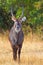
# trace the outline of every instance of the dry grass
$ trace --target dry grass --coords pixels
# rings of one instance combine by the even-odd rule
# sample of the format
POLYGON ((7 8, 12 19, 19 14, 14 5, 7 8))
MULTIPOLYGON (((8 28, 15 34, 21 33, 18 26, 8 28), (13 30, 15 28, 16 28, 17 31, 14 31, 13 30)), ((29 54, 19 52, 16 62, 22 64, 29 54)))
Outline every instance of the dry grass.
POLYGON ((21 62, 22 63, 18 64, 18 61, 15 62, 13 59, 12 54, 12 49, 10 43, 8 39, 8 36, 4 35, 1 35, 0 33, 0 65, 39 65, 43 65, 43 42, 35 39, 34 37, 33 41, 31 37, 27 38, 29 37, 25 37, 22 49, 21 54, 21 62))

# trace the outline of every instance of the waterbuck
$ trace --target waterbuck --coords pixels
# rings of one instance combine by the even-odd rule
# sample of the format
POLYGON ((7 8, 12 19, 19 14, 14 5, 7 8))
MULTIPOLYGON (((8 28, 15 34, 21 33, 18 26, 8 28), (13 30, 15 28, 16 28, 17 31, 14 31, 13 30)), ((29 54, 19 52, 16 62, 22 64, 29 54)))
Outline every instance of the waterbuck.
POLYGON ((20 55, 23 42, 24 38, 24 35, 22 29, 22 23, 21 25, 22 21, 25 21, 26 19, 26 17, 23 17, 23 12, 22 10, 22 14, 20 18, 18 19, 17 20, 13 14, 12 9, 11 12, 12 17, 11 18, 14 22, 14 24, 11 29, 9 35, 9 39, 12 47, 13 53, 13 57, 15 61, 17 58, 17 54, 18 54, 18 59, 20 62, 20 55), (18 52, 18 53, 17 53, 17 52, 18 52))

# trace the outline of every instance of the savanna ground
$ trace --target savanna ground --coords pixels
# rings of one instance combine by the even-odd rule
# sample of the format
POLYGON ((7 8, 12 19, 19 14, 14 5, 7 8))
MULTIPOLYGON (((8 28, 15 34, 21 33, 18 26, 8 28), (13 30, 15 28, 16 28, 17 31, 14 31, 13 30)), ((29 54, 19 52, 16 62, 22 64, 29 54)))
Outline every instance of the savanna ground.
POLYGON ((7 35, 5 34, 0 34, 0 65, 39 65, 43 65, 43 41, 41 41, 38 37, 34 35, 33 37, 29 35, 27 36, 25 36, 22 49, 21 54, 21 60, 20 64, 18 64, 18 61, 15 62, 13 59, 12 53, 12 49, 10 43, 8 39, 8 33, 7 35))

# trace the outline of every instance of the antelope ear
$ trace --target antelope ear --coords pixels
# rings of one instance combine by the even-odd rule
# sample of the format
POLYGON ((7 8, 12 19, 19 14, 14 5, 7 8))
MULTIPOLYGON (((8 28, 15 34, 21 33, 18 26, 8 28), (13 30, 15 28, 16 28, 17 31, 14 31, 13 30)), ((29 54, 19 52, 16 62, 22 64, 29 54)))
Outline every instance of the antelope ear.
POLYGON ((12 16, 11 18, 15 23, 16 21, 16 20, 15 16, 12 16))
POLYGON ((26 21, 26 17, 25 16, 20 20, 22 21, 26 21))
POLYGON ((24 16, 20 21, 21 23, 26 21, 26 17, 24 16))
POLYGON ((24 17, 20 19, 20 21, 21 23, 26 21, 26 17, 24 15, 24 17))

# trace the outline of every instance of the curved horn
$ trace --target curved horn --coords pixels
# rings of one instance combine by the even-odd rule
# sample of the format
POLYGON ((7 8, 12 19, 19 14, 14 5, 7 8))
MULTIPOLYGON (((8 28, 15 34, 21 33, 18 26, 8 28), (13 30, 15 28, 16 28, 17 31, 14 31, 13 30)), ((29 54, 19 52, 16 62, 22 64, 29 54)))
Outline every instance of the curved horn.
POLYGON ((13 14, 12 7, 11 8, 11 15, 14 16, 13 14))
POLYGON ((21 19, 23 17, 24 13, 24 7, 22 7, 22 13, 19 19, 21 19))
POLYGON ((11 16, 13 17, 11 17, 13 21, 16 21, 16 19, 13 13, 13 10, 11 6, 11 16))

